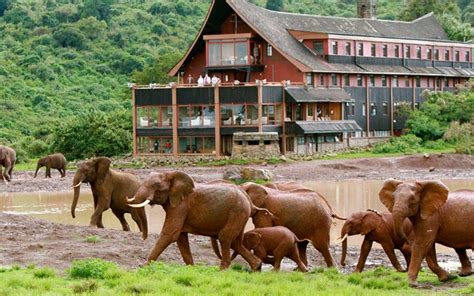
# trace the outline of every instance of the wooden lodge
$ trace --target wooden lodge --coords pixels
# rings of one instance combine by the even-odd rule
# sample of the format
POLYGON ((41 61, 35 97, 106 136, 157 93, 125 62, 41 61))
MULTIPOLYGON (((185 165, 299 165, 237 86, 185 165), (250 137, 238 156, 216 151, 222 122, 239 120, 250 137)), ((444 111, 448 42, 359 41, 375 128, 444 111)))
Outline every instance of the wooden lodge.
POLYGON ((358 18, 327 17, 270 11, 243 0, 213 0, 200 31, 184 56, 170 71, 168 75, 178 77, 178 82, 163 86, 152 84, 145 86, 132 85, 134 117, 134 155, 169 155, 206 154, 219 156, 232 154, 233 134, 237 132, 278 132, 281 153, 309 154, 370 144, 399 134, 404 126, 404 118, 397 111, 403 106, 415 107, 423 100, 421 93, 426 89, 434 91, 452 91, 456 84, 465 82, 474 76, 471 44, 450 41, 432 13, 410 22, 378 20, 374 18, 375 6, 363 4, 370 1, 359 1, 358 18))

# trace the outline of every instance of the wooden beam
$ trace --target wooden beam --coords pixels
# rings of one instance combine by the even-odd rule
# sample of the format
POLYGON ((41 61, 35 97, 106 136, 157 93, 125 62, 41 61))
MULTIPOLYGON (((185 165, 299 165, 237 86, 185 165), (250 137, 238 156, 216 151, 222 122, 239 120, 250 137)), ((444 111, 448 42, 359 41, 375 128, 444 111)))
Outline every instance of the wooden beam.
POLYGON ((282 84, 282 150, 281 152, 284 156, 286 153, 286 120, 285 122, 286 116, 286 111, 285 92, 285 87, 283 82, 282 84))
POLYGON ((262 121, 263 111, 263 84, 260 80, 257 85, 258 99, 258 132, 263 132, 263 125, 262 121))
POLYGON ((136 132, 137 126, 137 112, 136 108, 135 91, 135 86, 133 86, 132 89, 132 106, 133 114, 132 112, 133 120, 133 156, 136 157, 137 155, 137 130, 136 132))
POLYGON ((256 36, 253 35, 255 34, 249 33, 241 33, 237 34, 221 34, 205 35, 203 36, 203 40, 223 40, 242 39, 249 39, 256 36))
POLYGON ((172 95, 172 103, 173 119, 172 123, 173 133, 173 156, 178 156, 179 147, 178 128, 179 118, 178 120, 178 115, 177 94, 177 89, 176 84, 173 84, 172 89, 171 87, 172 95))
POLYGON ((220 130, 221 126, 221 113, 220 104, 219 91, 220 85, 216 84, 214 88, 214 98, 215 126, 215 146, 216 156, 220 158, 221 152, 221 134, 220 130))
MULTIPOLYGON (((389 104, 390 108, 390 114, 389 118, 390 122, 390 135, 393 136, 394 136, 394 108, 393 89, 393 76, 391 76, 390 79, 389 83, 390 87, 389 100, 390 100, 389 104)), ((397 78, 398 80, 398 77, 397 78)))
POLYGON ((369 114, 370 108, 369 104, 370 102, 370 95, 369 80, 369 76, 367 75, 365 76, 366 90, 366 113, 365 111, 366 117, 366 131, 367 135, 366 135, 369 139, 370 135, 370 112, 369 114))

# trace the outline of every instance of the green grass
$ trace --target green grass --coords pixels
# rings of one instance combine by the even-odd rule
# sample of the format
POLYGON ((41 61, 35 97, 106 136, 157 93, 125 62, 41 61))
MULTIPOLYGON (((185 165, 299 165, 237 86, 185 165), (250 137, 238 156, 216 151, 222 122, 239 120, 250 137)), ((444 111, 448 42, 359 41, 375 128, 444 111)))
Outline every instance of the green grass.
POLYGON ((95 235, 91 235, 91 236, 86 237, 84 241, 86 241, 86 242, 94 244, 100 242, 101 240, 101 238, 100 237, 95 235))
POLYGON ((382 268, 367 271, 361 274, 341 274, 335 269, 317 269, 305 274, 298 272, 269 272, 253 273, 236 264, 225 272, 219 271, 217 266, 187 266, 157 263, 131 271, 122 270, 112 263, 96 259, 73 261, 73 266, 63 275, 57 275, 49 269, 38 269, 33 267, 24 269, 6 269, 0 276, 0 295, 70 295, 83 293, 87 295, 120 295, 141 294, 164 295, 378 295, 421 295, 444 294, 472 294, 474 290, 474 278, 458 278, 448 284, 440 283, 431 272, 420 272, 419 282, 434 285, 431 290, 408 288, 405 274, 382 268))

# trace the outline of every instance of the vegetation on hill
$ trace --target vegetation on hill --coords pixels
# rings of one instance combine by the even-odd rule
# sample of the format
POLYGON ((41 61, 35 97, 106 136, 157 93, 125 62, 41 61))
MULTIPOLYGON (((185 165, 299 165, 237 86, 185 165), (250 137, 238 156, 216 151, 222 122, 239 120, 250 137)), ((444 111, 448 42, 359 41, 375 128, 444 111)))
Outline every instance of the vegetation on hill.
MULTIPOLYGON (((35 157, 54 150, 68 153, 68 149, 76 149, 85 145, 85 137, 89 135, 87 147, 87 152, 78 151, 73 157, 81 158, 97 154, 121 154, 130 152, 130 143, 120 143, 106 152, 101 146, 111 140, 103 133, 74 133, 82 128, 90 130, 97 122, 91 121, 88 127, 80 126, 90 114, 96 114, 99 119, 107 118, 108 122, 115 122, 114 117, 131 122, 130 92, 126 83, 133 82, 144 84, 169 81, 166 72, 181 56, 191 43, 200 27, 211 0, 0 0, 0 143, 14 146, 18 150, 19 158, 35 157), (64 129, 72 133, 67 135, 64 129)), ((353 17, 356 11, 356 0, 324 0, 320 1, 300 0, 285 0, 281 9, 292 12, 353 17)), ((437 14, 445 12, 438 3, 448 2, 457 14, 456 18, 472 24, 474 13, 472 1, 459 1, 459 6, 451 0, 433 0, 426 2, 438 4, 437 14)), ((379 0, 377 15, 384 19, 396 19, 402 16, 399 1, 379 0)), ((123 141, 130 141, 131 124, 115 125, 113 134, 129 136, 116 136, 123 141)), ((248 0, 264 7, 267 0, 248 0)))

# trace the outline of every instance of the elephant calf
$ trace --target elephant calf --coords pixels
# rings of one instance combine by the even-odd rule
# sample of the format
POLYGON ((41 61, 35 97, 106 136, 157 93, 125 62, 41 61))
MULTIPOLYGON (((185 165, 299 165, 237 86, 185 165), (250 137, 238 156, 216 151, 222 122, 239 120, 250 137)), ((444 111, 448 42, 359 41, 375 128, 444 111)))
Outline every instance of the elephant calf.
MULTIPOLYGON (((282 226, 271 227, 259 228, 249 231, 244 234, 243 243, 246 248, 255 252, 253 253, 265 263, 274 265, 274 271, 279 271, 282 259, 286 257, 291 259, 298 265, 298 269, 304 273, 308 270, 301 260, 298 249, 297 243, 303 242, 296 237, 296 235, 287 228, 282 226)), ((232 259, 238 255, 234 252, 232 259)))
MULTIPOLYGON (((410 246, 403 238, 397 236, 394 230, 394 221, 391 213, 381 213, 370 209, 366 211, 353 213, 345 222, 341 230, 341 235, 343 246, 342 250, 341 265, 344 266, 347 252, 347 237, 359 234, 364 235, 364 240, 362 244, 360 256, 356 267, 355 272, 362 272, 368 255, 374 241, 380 243, 395 269, 400 272, 404 271, 396 257, 394 249, 400 250, 404 257, 408 266, 410 262, 411 251, 410 246)), ((414 234, 412 225, 408 218, 403 223, 403 230, 406 236, 412 241, 414 234)))
POLYGON ((0 176, 2 176, 4 183, 7 184, 11 181, 13 169, 16 162, 16 154, 15 150, 7 146, 0 145, 0 176), (2 165, 4 168, 3 174, 2 171, 2 165))
POLYGON ((66 171, 67 161, 64 155, 60 153, 58 153, 54 154, 48 155, 38 160, 37 167, 34 177, 35 179, 37 176, 37 174, 40 168, 45 167, 46 167, 45 178, 51 178, 51 169, 57 169, 60 173, 63 179, 66 175, 66 171))

